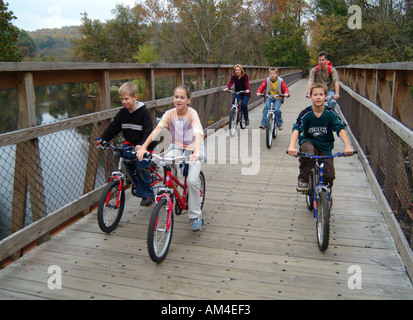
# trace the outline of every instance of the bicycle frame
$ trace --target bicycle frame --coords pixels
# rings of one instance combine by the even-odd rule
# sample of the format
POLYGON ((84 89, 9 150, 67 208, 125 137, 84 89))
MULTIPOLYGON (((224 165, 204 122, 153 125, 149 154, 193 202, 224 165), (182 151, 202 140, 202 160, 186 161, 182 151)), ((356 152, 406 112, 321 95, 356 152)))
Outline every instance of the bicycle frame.
MULTIPOLYGON (((165 182, 165 186, 166 188, 170 188, 178 202, 179 206, 179 209, 184 210, 186 210, 187 204, 186 205, 187 191, 187 176, 185 176, 184 182, 183 184, 179 181, 177 177, 172 174, 171 170, 167 170, 166 173, 165 182), (183 192, 182 197, 177 187, 181 187, 183 190, 183 192)), ((163 194, 157 197, 159 200, 160 198, 163 194)))
POLYGON ((314 218, 318 217, 317 213, 318 211, 317 202, 319 195, 321 191, 325 191, 328 197, 329 205, 331 202, 331 190, 329 186, 325 185, 324 180, 324 164, 323 159, 331 159, 336 157, 349 156, 353 155, 357 153, 355 150, 352 154, 347 155, 344 153, 337 153, 331 156, 316 156, 306 153, 299 152, 297 156, 299 156, 314 159, 316 160, 315 166, 312 170, 313 176, 313 184, 317 176, 318 178, 318 185, 314 186, 313 195, 313 206, 314 218), (320 161, 322 163, 317 163, 320 161))
POLYGON ((235 108, 236 108, 237 112, 237 122, 240 122, 241 103, 241 99, 238 98, 240 94, 245 92, 246 91, 241 91, 237 92, 230 90, 227 91, 233 93, 234 98, 234 102, 233 102, 231 110, 235 108))
POLYGON ((331 199, 330 198, 331 190, 328 185, 327 187, 324 183, 324 162, 321 162, 319 165, 316 160, 315 168, 312 171, 314 179, 313 180, 313 184, 314 182, 316 177, 318 177, 318 183, 319 184, 314 187, 313 206, 313 215, 317 220, 318 214, 318 207, 317 205, 320 192, 323 190, 326 192, 329 204, 331 199))

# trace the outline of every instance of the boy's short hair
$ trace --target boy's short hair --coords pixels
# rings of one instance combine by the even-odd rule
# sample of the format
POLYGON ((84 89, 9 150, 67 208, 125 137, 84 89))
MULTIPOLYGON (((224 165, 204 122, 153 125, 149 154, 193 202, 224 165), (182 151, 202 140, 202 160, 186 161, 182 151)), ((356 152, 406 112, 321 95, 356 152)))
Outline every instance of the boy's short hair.
POLYGON ((322 88, 324 91, 325 95, 327 95, 327 86, 322 83, 314 83, 310 88, 310 96, 312 96, 313 89, 318 88, 322 88))
POLYGON ((327 58, 327 53, 323 51, 322 51, 318 53, 318 58, 321 58, 319 57, 324 56, 326 60, 327 58))
POLYGON ((135 85, 131 82, 127 82, 122 85, 121 86, 118 91, 120 96, 125 95, 132 96, 137 95, 137 89, 135 85))
POLYGON ((278 69, 274 67, 270 67, 269 70, 269 72, 274 71, 277 73, 278 73, 278 69))

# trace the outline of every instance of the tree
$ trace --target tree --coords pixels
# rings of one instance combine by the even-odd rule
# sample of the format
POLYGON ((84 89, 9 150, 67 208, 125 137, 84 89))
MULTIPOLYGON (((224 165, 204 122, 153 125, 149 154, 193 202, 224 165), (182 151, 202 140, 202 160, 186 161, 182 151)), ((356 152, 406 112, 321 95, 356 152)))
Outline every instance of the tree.
POLYGON ((324 12, 324 15, 315 15, 309 25, 312 41, 311 46, 312 56, 316 57, 316 52, 323 50, 327 52, 335 65, 343 65, 356 63, 360 64, 367 63, 378 63, 411 61, 413 57, 413 16, 411 0, 353 0, 362 10, 362 29, 349 29, 348 24, 349 14, 343 14, 342 3, 338 0, 330 2, 336 5, 335 7, 327 6, 325 2, 320 0, 315 8, 315 12, 324 12))
POLYGON ((267 60, 271 65, 278 66, 307 66, 309 62, 309 56, 306 44, 305 29, 302 23, 304 9, 307 5, 305 1, 301 0, 256 0, 255 4, 261 28, 267 35, 263 42, 263 47, 267 60))
POLYGON ((89 19, 87 14, 85 11, 81 19, 83 23, 79 28, 79 31, 82 36, 81 40, 74 40, 73 43, 76 54, 79 54, 83 61, 101 62, 108 61, 112 61, 113 57, 113 53, 110 47, 110 41, 105 31, 104 25, 98 20, 93 20, 89 19))
POLYGON ((33 40, 25 30, 20 30, 19 39, 17 43, 16 44, 20 53, 21 53, 23 58, 33 58, 36 56, 37 48, 35 41, 33 40))
POLYGON ((139 51, 139 46, 143 44, 145 37, 145 32, 144 27, 141 23, 141 19, 130 11, 129 6, 117 5, 113 12, 116 16, 115 18, 103 23, 98 20, 93 20, 89 19, 87 13, 84 13, 82 19, 83 24, 79 27, 79 31, 82 36, 81 40, 74 40, 73 42, 76 53, 80 55, 82 60, 86 61, 101 62, 134 62, 133 56, 139 51))
POLYGON ((173 53, 168 57, 181 57, 180 60, 184 62, 201 63, 214 63, 219 60, 220 50, 223 50, 227 39, 232 36, 242 20, 242 15, 244 11, 242 0, 196 0, 192 1, 176 0, 169 0, 165 1, 157 0, 146 0, 143 4, 135 7, 135 11, 144 13, 147 20, 151 25, 154 34, 161 43, 170 44, 166 47, 173 53))
POLYGON ((12 11, 8 11, 8 3, 0 0, 0 61, 21 61, 22 55, 18 50, 16 43, 18 41, 19 33, 19 29, 12 24, 12 20, 17 19, 14 15, 12 11))
POLYGON ((288 16, 288 15, 283 18, 280 16, 275 16, 272 21, 273 26, 272 31, 273 35, 268 39, 264 45, 264 51, 269 63, 276 66, 308 66, 309 62, 309 54, 305 42, 305 31, 303 27, 297 25, 294 17, 288 16))

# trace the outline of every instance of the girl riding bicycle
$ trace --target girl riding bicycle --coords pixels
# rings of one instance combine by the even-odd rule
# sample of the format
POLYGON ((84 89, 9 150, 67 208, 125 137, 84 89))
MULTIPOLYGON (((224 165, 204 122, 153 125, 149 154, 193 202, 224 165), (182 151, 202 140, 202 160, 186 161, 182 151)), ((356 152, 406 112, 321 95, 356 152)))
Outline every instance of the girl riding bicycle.
MULTIPOLYGON (((312 101, 312 105, 303 110, 299 115, 293 127, 288 154, 292 156, 296 156, 298 152, 296 148, 297 140, 300 145, 300 151, 314 155, 332 155, 332 151, 334 147, 334 138, 333 131, 335 131, 345 145, 344 153, 350 155, 354 153, 349 141, 349 139, 345 129, 346 125, 341 120, 336 112, 324 105, 327 95, 327 88, 324 84, 316 83, 310 88, 310 97, 312 101)), ((311 170, 314 166, 314 159, 300 158, 299 174, 298 179, 297 191, 304 192, 308 190, 309 186, 309 175, 311 170)), ((325 159, 324 180, 326 185, 329 184, 331 189, 335 178, 335 172, 333 159, 325 159)))
MULTIPOLYGON (((238 64, 234 66, 232 73, 234 73, 227 86, 223 91, 227 91, 235 84, 235 92, 241 91, 245 91, 245 93, 241 93, 237 100, 241 100, 241 111, 243 112, 246 125, 249 125, 248 108, 248 104, 250 97, 249 78, 241 66, 238 64)), ((234 104, 235 97, 234 95, 233 102, 234 104)))
POLYGON ((198 231, 202 225, 202 212, 200 206, 201 197, 198 179, 201 169, 201 165, 205 160, 205 156, 203 140, 204 135, 203 130, 198 114, 194 109, 190 107, 191 99, 191 92, 184 86, 178 86, 174 92, 173 100, 175 108, 170 110, 166 111, 161 120, 142 146, 136 146, 138 160, 142 160, 147 148, 158 136, 163 129, 168 129, 172 136, 172 143, 164 157, 174 157, 180 155, 188 156, 190 161, 188 171, 187 181, 189 198, 188 201, 188 215, 190 219, 193 231, 198 231))

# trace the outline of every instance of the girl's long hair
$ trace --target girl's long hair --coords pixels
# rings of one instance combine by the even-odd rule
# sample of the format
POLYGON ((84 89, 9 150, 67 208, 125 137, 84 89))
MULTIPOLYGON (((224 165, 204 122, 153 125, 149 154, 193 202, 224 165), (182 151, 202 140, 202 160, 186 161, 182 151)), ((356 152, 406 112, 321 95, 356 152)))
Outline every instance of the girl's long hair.
POLYGON ((235 70, 238 66, 241 70, 241 76, 242 78, 245 74, 245 71, 244 70, 240 64, 238 64, 234 66, 232 71, 233 75, 237 75, 235 74, 235 70))

